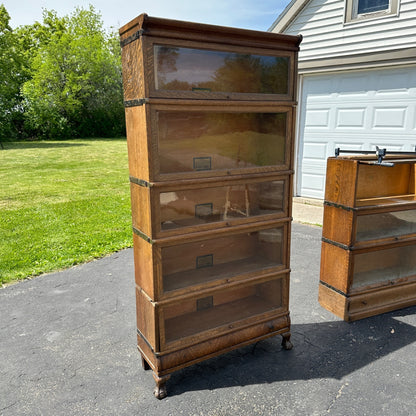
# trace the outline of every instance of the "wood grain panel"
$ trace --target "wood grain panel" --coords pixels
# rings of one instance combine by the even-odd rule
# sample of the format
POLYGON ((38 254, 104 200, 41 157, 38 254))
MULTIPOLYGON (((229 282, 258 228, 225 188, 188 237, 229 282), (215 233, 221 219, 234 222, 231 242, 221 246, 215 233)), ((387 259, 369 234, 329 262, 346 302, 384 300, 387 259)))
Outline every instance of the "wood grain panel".
POLYGON ((150 181, 149 162, 149 158, 148 135, 149 135, 147 119, 147 108, 146 104, 141 106, 129 107, 125 109, 128 154, 129 166, 129 172, 131 176, 148 181, 150 181))
POLYGON ((133 234, 134 257, 135 273, 135 283, 141 288, 153 299, 157 299, 157 279, 154 279, 155 272, 154 267, 155 260, 154 257, 154 251, 152 245, 137 235, 133 234))
POLYGON ((324 285, 321 282, 319 285, 318 300, 322 307, 323 307, 342 319, 348 320, 347 307, 348 309, 347 297, 324 285))
POLYGON ((155 309, 151 302, 149 300, 142 292, 139 288, 136 288, 136 306, 137 328, 150 344, 154 351, 158 351, 159 349, 158 326, 156 318, 155 309))
POLYGON ((357 192, 356 199, 382 197, 396 195, 404 195, 409 193, 410 173, 410 164, 397 164, 391 167, 387 167, 381 166, 360 164, 357 182, 357 192))
POLYGON ((348 246, 354 243, 355 238, 355 234, 353 225, 354 221, 354 211, 348 211, 344 209, 328 205, 324 205, 322 237, 348 246))
POLYGON ((138 99, 145 97, 144 93, 143 70, 142 59, 143 61, 142 50, 142 39, 138 39, 135 41, 130 43, 121 49, 122 70, 124 94, 124 100, 126 101, 138 99))
POLYGON ((325 200, 337 204, 343 205, 347 207, 352 207, 355 205, 356 187, 356 182, 358 162, 354 160, 349 160, 333 158, 329 158, 327 162, 326 184, 325 191, 325 200))
POLYGON ((140 186, 134 183, 130 183, 131 195, 131 201, 132 219, 133 227, 139 230, 151 238, 152 238, 152 217, 154 212, 151 208, 151 203, 150 198, 151 196, 149 188, 140 186))
POLYGON ((321 260, 320 280, 341 291, 345 294, 347 294, 350 286, 349 282, 350 270, 350 255, 349 251, 328 243, 322 241, 321 260))

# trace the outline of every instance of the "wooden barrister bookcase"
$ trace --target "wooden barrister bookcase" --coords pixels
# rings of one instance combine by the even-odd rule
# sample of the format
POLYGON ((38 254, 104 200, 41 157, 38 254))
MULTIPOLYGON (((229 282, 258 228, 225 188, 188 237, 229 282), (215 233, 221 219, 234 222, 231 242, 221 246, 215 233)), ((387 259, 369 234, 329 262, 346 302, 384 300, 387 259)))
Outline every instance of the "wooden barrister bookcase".
POLYGON ((415 173, 416 157, 414 153, 401 156, 397 155, 387 156, 380 164, 377 157, 361 155, 328 158, 324 210, 319 299, 321 305, 346 321, 352 321, 416 304, 416 204, 415 173))
POLYGON ((168 20, 141 15, 120 29, 125 106, 133 219, 138 345, 144 369, 152 369, 156 381, 155 396, 161 398, 166 397, 166 382, 173 371, 236 348, 278 334, 283 336, 282 346, 290 350, 289 287, 289 260, 293 159, 293 135, 296 105, 295 101, 297 54, 301 38, 289 36, 168 20))

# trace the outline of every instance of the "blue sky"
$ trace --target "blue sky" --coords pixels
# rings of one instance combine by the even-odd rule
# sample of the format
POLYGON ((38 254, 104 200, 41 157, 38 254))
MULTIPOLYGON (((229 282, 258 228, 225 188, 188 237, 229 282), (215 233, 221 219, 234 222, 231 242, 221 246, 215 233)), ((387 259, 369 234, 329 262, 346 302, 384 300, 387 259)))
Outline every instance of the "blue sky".
POLYGON ((143 12, 153 16, 204 23, 258 30, 267 30, 286 6, 290 0, 170 0, 71 0, 0 0, 5 6, 11 17, 11 26, 14 28, 21 25, 34 23, 42 20, 42 9, 55 10, 61 16, 71 13, 76 6, 86 7, 91 3, 101 14, 106 28, 113 27, 117 29, 143 12))

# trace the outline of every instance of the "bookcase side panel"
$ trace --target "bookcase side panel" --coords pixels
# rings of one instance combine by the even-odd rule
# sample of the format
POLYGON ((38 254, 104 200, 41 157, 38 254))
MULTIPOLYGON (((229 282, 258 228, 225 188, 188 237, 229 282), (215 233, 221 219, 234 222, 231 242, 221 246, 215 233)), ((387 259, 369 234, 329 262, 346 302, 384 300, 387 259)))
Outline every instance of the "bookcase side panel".
POLYGON ((143 187, 133 183, 130 184, 131 192, 131 201, 132 219, 133 227, 139 230, 148 236, 152 238, 152 215, 153 211, 151 208, 151 196, 149 188, 143 187))
POLYGON ((123 46, 121 52, 122 70, 123 80, 124 98, 125 102, 139 99, 145 97, 145 90, 143 68, 142 38, 138 39, 123 46))
POLYGON ((158 325, 156 317, 156 312, 155 307, 139 288, 136 287, 136 309, 137 327, 139 335, 143 336, 148 344, 151 346, 153 351, 159 351, 159 342, 158 325))
POLYGON ((325 200, 333 203, 343 205, 349 207, 353 207, 355 202, 356 190, 357 164, 358 165, 356 161, 343 159, 329 158, 327 162, 326 187, 325 190, 325 200))
POLYGON ((345 245, 350 246, 354 241, 353 229, 354 215, 353 211, 348 211, 344 209, 337 207, 326 205, 324 206, 322 237, 345 245))
POLYGON ((148 135, 147 110, 146 105, 142 105, 140 106, 126 107, 125 111, 126 121, 127 144, 128 150, 129 170, 130 176, 149 181, 150 176, 149 169, 149 156, 148 135))
POLYGON ((349 251, 329 243, 322 242, 321 261, 321 265, 320 280, 326 284, 345 294, 347 294, 349 290, 350 260, 351 257, 349 251))
POLYGON ((337 316, 344 320, 348 320, 347 308, 348 306, 347 297, 343 295, 328 287, 321 283, 319 285, 318 300, 322 307, 333 313, 337 316))
POLYGON ((133 233, 134 256, 135 274, 135 279, 136 285, 142 289, 154 300, 156 293, 156 278, 154 268, 154 250, 152 245, 137 235, 133 233))

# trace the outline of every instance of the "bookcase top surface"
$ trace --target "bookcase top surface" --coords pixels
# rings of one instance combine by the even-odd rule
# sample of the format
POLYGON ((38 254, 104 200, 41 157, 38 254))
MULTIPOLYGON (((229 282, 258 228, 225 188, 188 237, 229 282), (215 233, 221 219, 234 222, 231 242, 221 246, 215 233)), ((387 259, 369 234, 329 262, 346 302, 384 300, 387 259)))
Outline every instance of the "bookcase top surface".
POLYGON ((299 50, 299 45, 302 39, 301 35, 296 36, 236 28, 198 23, 153 17, 143 13, 132 20, 119 29, 119 33, 122 41, 137 33, 141 36, 163 37, 180 39, 185 40, 195 40, 203 42, 214 42, 233 45, 249 44, 266 48, 290 50, 295 52, 299 50))

